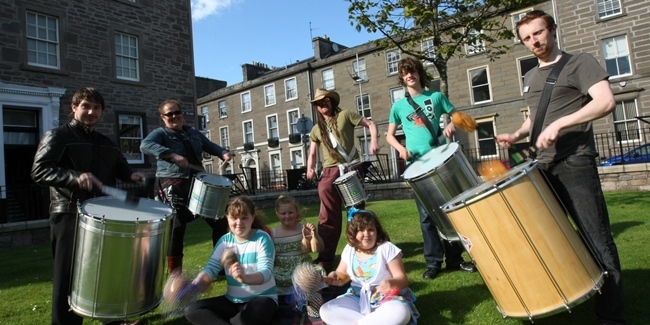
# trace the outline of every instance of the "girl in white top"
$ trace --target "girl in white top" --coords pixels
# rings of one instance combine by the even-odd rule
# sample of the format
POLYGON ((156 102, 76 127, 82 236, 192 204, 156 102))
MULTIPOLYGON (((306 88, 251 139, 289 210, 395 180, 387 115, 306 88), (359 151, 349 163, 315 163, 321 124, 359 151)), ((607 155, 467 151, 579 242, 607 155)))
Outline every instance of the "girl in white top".
POLYGON ((341 260, 336 270, 328 275, 331 281, 330 285, 342 286, 351 281, 350 289, 344 294, 324 304, 320 310, 321 319, 326 323, 331 325, 344 324, 380 324, 395 325, 416 324, 419 314, 414 305, 415 297, 408 286, 408 281, 402 260, 402 254, 400 249, 389 241, 388 235, 383 229, 376 215, 372 211, 351 209, 348 213, 349 219, 346 232, 348 242, 341 255, 341 260))

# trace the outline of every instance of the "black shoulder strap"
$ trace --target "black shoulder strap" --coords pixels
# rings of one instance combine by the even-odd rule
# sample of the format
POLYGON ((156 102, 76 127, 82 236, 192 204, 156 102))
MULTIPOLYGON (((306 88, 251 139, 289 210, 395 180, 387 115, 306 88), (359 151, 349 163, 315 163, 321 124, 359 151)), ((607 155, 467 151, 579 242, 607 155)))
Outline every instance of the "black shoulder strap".
POLYGON ((410 105, 412 106, 431 134, 433 139, 431 145, 435 147, 439 146, 438 137, 435 131, 431 122, 427 117, 423 110, 418 104, 414 102, 408 90, 405 90, 405 96, 410 105))
POLYGON ((559 61, 555 65, 546 80, 546 81, 535 116, 535 120, 530 135, 530 143, 531 147, 534 147, 538 136, 541 132, 546 113, 550 100, 552 90, 557 81, 559 75, 564 66, 572 56, 562 51, 562 55, 559 61))

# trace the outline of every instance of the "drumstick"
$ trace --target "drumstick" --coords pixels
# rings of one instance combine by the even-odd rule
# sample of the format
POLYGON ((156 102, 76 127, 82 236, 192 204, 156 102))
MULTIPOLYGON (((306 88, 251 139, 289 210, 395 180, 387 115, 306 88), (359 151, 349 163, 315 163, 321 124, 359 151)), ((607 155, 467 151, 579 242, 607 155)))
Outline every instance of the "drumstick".
POLYGON ((106 195, 111 196, 123 201, 129 205, 139 205, 140 198, 136 196, 131 195, 128 191, 114 187, 106 185, 101 185, 101 192, 106 195))
POLYGON ((478 125, 474 118, 464 113, 460 112, 454 112, 452 115, 452 123, 457 127, 462 130, 466 132, 470 132, 479 131, 479 133, 492 138, 496 140, 495 136, 484 129, 478 126, 478 125))
POLYGON ((236 254, 233 249, 229 248, 226 248, 223 252, 220 260, 223 267, 228 267, 228 268, 233 264, 239 262, 239 260, 236 254))
POLYGON ((197 285, 194 284, 179 272, 175 272, 170 275, 163 290, 163 299, 165 303, 163 307, 164 313, 162 314, 172 314, 172 311, 181 310, 192 302, 196 300, 200 291, 197 285))

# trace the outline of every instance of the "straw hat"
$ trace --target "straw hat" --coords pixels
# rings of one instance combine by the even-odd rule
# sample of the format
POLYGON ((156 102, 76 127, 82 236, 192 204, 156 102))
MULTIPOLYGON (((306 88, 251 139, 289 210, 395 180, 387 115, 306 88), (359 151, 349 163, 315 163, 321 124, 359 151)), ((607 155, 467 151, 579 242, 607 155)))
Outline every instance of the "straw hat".
POLYGON ((338 93, 334 91, 330 91, 320 88, 318 90, 317 88, 314 98, 311 102, 312 104, 317 102, 327 97, 328 98, 332 101, 332 108, 337 108, 340 101, 340 97, 338 93))

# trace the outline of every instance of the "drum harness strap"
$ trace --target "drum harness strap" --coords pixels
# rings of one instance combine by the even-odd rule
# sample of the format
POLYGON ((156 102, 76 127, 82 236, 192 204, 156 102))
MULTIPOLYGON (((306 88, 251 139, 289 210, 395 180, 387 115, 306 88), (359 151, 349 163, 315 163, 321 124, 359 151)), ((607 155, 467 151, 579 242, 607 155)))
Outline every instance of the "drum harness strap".
POLYGON ((559 75, 564 66, 572 56, 566 52, 562 52, 562 56, 555 65, 547 78, 543 89, 535 116, 535 120, 530 135, 530 155, 533 159, 536 155, 536 149, 535 145, 537 138, 541 132, 544 120, 546 116, 547 109, 550 101, 552 90, 557 81, 559 75))
POLYGON ((405 90, 405 96, 408 102, 414 109, 417 114, 427 128, 431 134, 433 139, 429 142, 433 147, 437 147, 440 145, 436 131, 435 131, 431 122, 424 112, 424 111, 412 98, 409 92, 405 90))
POLYGON ((352 157, 356 155, 357 150, 354 146, 348 155, 342 145, 339 145, 336 137, 333 133, 331 127, 328 127, 329 137, 333 147, 337 148, 337 150, 346 161, 346 162, 338 165, 339 170, 341 177, 348 169, 348 167, 356 165, 361 161, 357 159, 351 161, 352 157))

